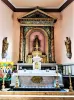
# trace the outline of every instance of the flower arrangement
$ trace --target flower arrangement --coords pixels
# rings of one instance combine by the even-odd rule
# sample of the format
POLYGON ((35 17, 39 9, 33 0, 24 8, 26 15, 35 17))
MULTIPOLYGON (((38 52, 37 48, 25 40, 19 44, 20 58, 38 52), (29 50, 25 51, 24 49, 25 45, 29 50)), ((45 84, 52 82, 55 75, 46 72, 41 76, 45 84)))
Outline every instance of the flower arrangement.
POLYGON ((0 80, 1 82, 4 76, 1 70, 0 71, 0 80))
POLYGON ((4 80, 3 79, 5 80, 10 78, 12 72, 13 64, 15 63, 11 62, 0 62, 0 80, 4 80))

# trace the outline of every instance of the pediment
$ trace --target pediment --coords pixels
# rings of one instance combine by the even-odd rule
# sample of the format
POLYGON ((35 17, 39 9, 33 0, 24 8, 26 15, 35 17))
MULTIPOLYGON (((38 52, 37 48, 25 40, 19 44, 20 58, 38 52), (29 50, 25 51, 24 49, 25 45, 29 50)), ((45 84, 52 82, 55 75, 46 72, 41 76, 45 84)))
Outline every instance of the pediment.
POLYGON ((46 23, 46 26, 50 24, 51 22, 51 24, 55 23, 57 19, 52 17, 53 16, 50 16, 46 13, 43 11, 39 9, 35 9, 37 10, 34 10, 30 12, 25 15, 24 15, 19 18, 18 17, 18 21, 22 24, 28 25, 27 24, 31 25, 34 24, 32 25, 36 24, 39 25, 37 24, 41 24, 41 25, 46 23))
POLYGON ((48 16, 49 15, 44 12, 44 11, 38 9, 31 11, 31 12, 21 18, 50 18, 52 17, 48 16))
POLYGON ((19 19, 26 18, 46 18, 57 19, 53 17, 48 15, 48 14, 43 11, 39 9, 36 9, 32 11, 27 14, 20 17, 19 19))

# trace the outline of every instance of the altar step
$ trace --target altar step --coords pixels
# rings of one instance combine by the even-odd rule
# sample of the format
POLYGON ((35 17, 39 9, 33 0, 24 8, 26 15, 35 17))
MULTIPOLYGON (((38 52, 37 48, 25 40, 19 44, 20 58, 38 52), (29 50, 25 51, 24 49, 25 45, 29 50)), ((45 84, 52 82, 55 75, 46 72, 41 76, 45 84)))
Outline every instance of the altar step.
POLYGON ((64 89, 58 88, 23 88, 19 87, 21 88, 12 88, 8 90, 10 91, 64 91, 64 89))

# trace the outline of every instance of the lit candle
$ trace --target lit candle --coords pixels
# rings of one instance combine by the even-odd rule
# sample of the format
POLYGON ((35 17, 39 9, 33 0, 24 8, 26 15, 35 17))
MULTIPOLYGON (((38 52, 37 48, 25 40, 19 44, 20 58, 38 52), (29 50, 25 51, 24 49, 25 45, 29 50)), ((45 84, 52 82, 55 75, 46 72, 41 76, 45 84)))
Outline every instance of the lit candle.
POLYGON ((68 69, 70 75, 71 73, 71 66, 68 66, 68 69))

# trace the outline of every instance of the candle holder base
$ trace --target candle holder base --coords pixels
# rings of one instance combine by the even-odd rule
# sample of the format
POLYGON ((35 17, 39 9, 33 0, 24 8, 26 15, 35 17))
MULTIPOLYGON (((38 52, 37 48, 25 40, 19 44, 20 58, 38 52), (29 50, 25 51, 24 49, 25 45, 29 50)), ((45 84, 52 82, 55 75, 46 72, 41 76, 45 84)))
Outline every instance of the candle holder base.
POLYGON ((73 92, 73 87, 71 85, 69 88, 69 92, 73 92))
POLYGON ((18 82, 16 82, 16 88, 20 87, 18 86, 18 82))
POLYGON ((60 88, 59 84, 56 84, 56 88, 60 88))
POLYGON ((56 88, 60 88, 58 81, 57 79, 56 82, 56 88))
POLYGON ((5 89, 5 85, 2 85, 2 91, 6 90, 5 89))

